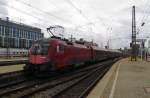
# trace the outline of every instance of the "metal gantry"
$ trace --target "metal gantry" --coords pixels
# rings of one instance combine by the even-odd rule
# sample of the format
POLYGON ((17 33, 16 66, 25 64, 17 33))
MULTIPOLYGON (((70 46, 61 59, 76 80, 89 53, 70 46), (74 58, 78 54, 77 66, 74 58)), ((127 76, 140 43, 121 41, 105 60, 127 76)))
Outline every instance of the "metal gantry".
POLYGON ((131 54, 131 61, 134 60, 136 61, 137 57, 136 59, 137 54, 137 50, 136 39, 136 24, 135 11, 135 6, 133 6, 132 9, 132 36, 131 49, 132 47, 131 54))

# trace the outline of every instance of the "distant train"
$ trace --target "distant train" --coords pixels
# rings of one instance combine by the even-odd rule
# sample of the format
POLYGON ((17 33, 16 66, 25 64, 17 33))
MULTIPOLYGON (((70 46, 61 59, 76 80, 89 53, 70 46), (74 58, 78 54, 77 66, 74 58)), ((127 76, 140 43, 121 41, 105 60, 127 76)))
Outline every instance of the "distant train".
POLYGON ((24 68, 24 70, 30 73, 36 73, 34 74, 40 73, 51 72, 59 70, 67 70, 71 68, 79 67, 84 65, 84 63, 100 61, 106 59, 111 58, 118 57, 122 55, 121 52, 117 51, 110 50, 106 49, 102 49, 87 43, 79 41, 73 42, 56 37, 51 37, 53 38, 49 38, 36 41, 29 50, 29 61, 24 68))
POLYGON ((9 56, 14 57, 27 57, 28 55, 28 49, 24 49, 14 48, 8 48, 10 49, 4 48, 0 48, 0 57, 5 57, 9 55, 9 56))

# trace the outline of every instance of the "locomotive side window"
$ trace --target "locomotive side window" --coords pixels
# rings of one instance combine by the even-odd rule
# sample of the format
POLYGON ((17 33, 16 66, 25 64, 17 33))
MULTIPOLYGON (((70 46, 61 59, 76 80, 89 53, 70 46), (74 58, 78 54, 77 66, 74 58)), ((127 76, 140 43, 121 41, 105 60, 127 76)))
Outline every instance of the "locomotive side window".
POLYGON ((64 46, 62 44, 58 44, 56 48, 57 53, 65 51, 64 50, 64 46))
POLYGON ((57 54, 59 51, 59 45, 57 45, 56 50, 57 54))
POLYGON ((48 54, 48 50, 50 46, 50 42, 48 41, 39 41, 35 42, 36 43, 32 46, 31 50, 31 53, 34 55, 47 55, 48 54))

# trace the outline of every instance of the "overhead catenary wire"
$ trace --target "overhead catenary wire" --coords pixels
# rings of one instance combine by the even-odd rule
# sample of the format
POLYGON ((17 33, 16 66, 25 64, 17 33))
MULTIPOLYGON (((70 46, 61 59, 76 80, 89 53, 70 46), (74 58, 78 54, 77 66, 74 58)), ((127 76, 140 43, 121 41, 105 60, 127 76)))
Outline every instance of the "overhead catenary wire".
MULTIPOLYGON (((150 13, 150 11, 146 13, 148 14, 144 17, 146 17, 145 20, 144 19, 141 25, 142 26, 144 26, 145 22, 148 20, 150 13)), ((149 11, 150 9, 150 4, 149 6, 149 11)))
MULTIPOLYGON (((50 14, 32 5, 24 1, 20 0, 14 0, 16 1, 27 6, 31 8, 33 8, 38 11, 42 13, 46 14, 50 16, 52 16, 63 21, 65 20, 63 19, 62 19, 56 16, 56 17, 52 14, 50 14)), ((81 10, 76 7, 72 2, 69 3, 80 13, 84 18, 88 20, 88 18, 82 13, 81 12, 81 10)), ((31 15, 29 15, 40 20, 43 20, 41 18, 31 15)), ((19 12, 23 13, 24 15, 24 12, 19 10, 19 12)), ((14 9, 18 11, 18 9, 15 9, 14 7, 14 9)), ((96 25, 94 24, 93 22, 94 26, 96 25)), ((69 21, 64 21, 67 22, 69 21)), ((74 25, 76 24, 71 24, 74 25)), ((13 6, 12 5, 12 7, 13 7, 13 6)), ((26 12, 25 11, 25 13, 26 13, 26 12)), ((45 20, 45 22, 46 22, 46 21, 45 20)))
MULTIPOLYGON (((81 15, 82 15, 82 16, 86 21, 90 22, 89 18, 83 14, 82 10, 77 7, 72 1, 73 0, 64 0, 69 4, 81 15)), ((95 23, 91 22, 95 28, 96 28, 95 23)))
MULTIPOLYGON (((0 5, 1 5, 12 8, 17 11, 23 14, 25 14, 31 17, 41 20, 43 20, 43 19, 33 15, 33 14, 23 11, 12 6, 8 5, 5 3, 0 1, 0 5)), ((44 20, 45 22, 47 21, 45 20, 44 20)))
MULTIPOLYGON (((76 7, 76 6, 72 1, 68 0, 67 1, 67 3, 71 5, 78 13, 82 15, 82 17, 84 17, 87 21, 91 21, 87 18, 89 17, 86 17, 78 7, 76 7)), ((50 14, 40 9, 35 7, 32 5, 21 0, 14 0, 19 2, 23 4, 24 4, 29 7, 33 8, 45 14, 50 14)), ((65 20, 65 22, 67 21, 69 20, 65 20)), ((76 24, 70 23, 74 25, 76 24)), ((57 8, 56 4, 55 7, 57 8)), ((96 25, 94 24, 93 22, 94 26, 96 25)), ((55 17, 54 14, 53 16, 55 17)), ((59 18, 58 16, 57 18, 59 18)), ((63 18, 62 20, 64 20, 63 18)), ((49 1, 50 0, 48 0, 48 1, 49 1)), ((65 1, 66 1, 67 0, 65 0, 65 1)), ((52 14, 51 13, 51 15, 52 15, 52 14)))
POLYGON ((149 0, 146 0, 145 4, 144 5, 145 8, 143 14, 144 12, 144 16, 142 13, 141 18, 140 16, 137 22, 137 25, 138 23, 140 27, 142 21, 144 20, 146 15, 146 11, 148 10, 149 6, 146 5, 149 4, 149 0))
POLYGON ((83 17, 88 21, 90 20, 83 14, 81 9, 80 9, 70 0, 64 0, 69 4, 81 15, 83 16, 81 17, 83 17))
POLYGON ((150 7, 149 0, 148 0, 144 3, 146 4, 144 5, 148 7, 145 7, 143 18, 142 16, 140 21, 140 17, 138 21, 137 21, 139 25, 137 29, 137 34, 139 34, 139 32, 144 28, 142 27, 146 24, 145 23, 147 20, 149 16, 148 12, 150 9, 150 7))
MULTIPOLYGON (((40 23, 33 23, 32 25, 34 25, 35 27, 39 27, 40 26, 40 28, 42 31, 46 31, 46 29, 48 25, 45 24, 40 24, 40 23), (38 25, 38 26, 37 25, 38 25)), ((13 18, 17 18, 20 19, 19 17, 13 17, 13 18, 10 18, 11 21, 15 23, 22 24, 23 25, 24 23, 23 24, 21 22, 16 22, 16 21, 12 20, 13 18)), ((1 15, 7 15, 3 13, 0 13, 1 15)), ((26 25, 31 25, 31 24, 26 24, 26 25)), ((22 20, 22 19, 21 19, 22 20)))
POLYGON ((14 6, 8 5, 5 3, 1 1, 0 0, 0 5, 2 5, 13 9, 21 13, 34 18, 38 19, 39 21, 43 21, 44 23, 48 23, 48 21, 51 22, 52 22, 52 21, 46 18, 42 18, 34 15, 31 13, 24 11, 23 11, 20 9, 15 8, 14 6))
MULTIPOLYGON (((46 20, 36 16, 32 14, 25 11, 23 11, 20 9, 18 9, 11 5, 7 5, 6 3, 0 1, 0 4, 7 7, 12 8, 17 11, 23 14, 25 14, 29 16, 33 17, 39 20, 47 23, 49 21, 51 20, 46 20)), ((37 24, 37 23, 36 22, 36 24, 37 24)))
POLYGON ((57 16, 53 14, 50 12, 46 12, 43 10, 34 6, 33 5, 21 0, 14 0, 29 7, 38 11, 47 15, 51 17, 55 17, 54 18, 64 22, 64 21, 67 22, 69 21, 65 19, 57 16))

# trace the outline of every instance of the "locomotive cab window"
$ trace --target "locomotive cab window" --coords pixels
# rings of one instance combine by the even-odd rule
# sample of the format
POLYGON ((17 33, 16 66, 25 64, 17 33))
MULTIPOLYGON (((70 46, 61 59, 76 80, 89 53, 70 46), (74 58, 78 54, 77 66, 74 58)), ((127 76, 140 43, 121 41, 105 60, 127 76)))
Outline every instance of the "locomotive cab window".
POLYGON ((42 54, 44 55, 48 54, 48 48, 50 47, 50 43, 44 43, 42 46, 42 54))
POLYGON ((34 55, 47 55, 48 54, 48 50, 50 46, 50 42, 46 40, 47 41, 41 40, 40 40, 36 42, 35 43, 31 48, 31 53, 34 55))
POLYGON ((58 44, 56 48, 57 53, 65 51, 64 50, 64 46, 62 44, 58 44))

